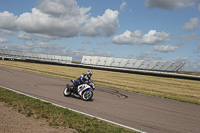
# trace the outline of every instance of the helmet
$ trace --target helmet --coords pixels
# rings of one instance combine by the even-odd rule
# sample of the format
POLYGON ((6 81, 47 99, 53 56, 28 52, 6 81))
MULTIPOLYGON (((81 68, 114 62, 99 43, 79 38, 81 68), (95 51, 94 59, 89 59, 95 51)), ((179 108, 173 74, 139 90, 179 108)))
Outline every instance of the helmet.
POLYGON ((90 77, 91 77, 93 73, 91 70, 88 70, 87 74, 89 78, 90 77))

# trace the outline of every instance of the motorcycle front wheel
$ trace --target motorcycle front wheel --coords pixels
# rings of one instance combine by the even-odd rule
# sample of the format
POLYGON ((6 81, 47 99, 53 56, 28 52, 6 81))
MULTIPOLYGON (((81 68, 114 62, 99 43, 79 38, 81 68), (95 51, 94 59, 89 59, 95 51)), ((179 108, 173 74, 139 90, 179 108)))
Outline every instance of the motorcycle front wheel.
POLYGON ((64 96, 65 96, 69 97, 71 95, 71 91, 69 87, 66 87, 63 92, 64 96))
POLYGON ((90 91, 84 91, 82 97, 83 100, 86 101, 90 101, 88 100, 92 99, 93 95, 93 91, 89 90, 90 91))

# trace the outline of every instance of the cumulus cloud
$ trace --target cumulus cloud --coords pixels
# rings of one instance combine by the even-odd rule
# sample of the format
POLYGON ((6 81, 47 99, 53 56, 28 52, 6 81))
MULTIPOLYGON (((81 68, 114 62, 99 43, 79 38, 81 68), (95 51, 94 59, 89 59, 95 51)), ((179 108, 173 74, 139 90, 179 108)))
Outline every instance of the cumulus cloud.
POLYGON ((117 29, 119 26, 118 17, 118 13, 119 15, 118 11, 112 11, 111 9, 107 9, 103 15, 101 16, 97 16, 97 18, 93 17, 90 18, 82 28, 81 35, 86 36, 103 36, 108 37, 116 33, 117 29))
POLYGON ((14 44, 8 45, 8 49, 19 50, 19 51, 24 50, 28 52, 33 52, 44 53, 48 53, 46 52, 50 53, 50 51, 54 51, 56 49, 57 45, 55 44, 45 42, 41 42, 37 43, 32 41, 27 41, 22 44, 14 44))
MULTIPOLYGON (((79 16, 80 14, 80 9, 75 0, 55 0, 57 1, 53 0, 40 0, 40 2, 38 6, 38 9, 42 12, 46 14, 48 14, 55 17, 64 17, 71 18, 69 17, 79 16)), ((90 9, 89 7, 88 12, 90 9)))
POLYGON ((114 37, 113 38, 112 42, 116 44, 143 44, 152 45, 162 42, 170 41, 170 38, 169 37, 170 33, 160 32, 155 31, 157 30, 151 30, 146 34, 143 35, 142 31, 138 30, 134 31, 135 32, 131 32, 127 30, 124 33, 114 37))
POLYGON ((42 41, 47 41, 50 40, 57 39, 60 37, 51 36, 44 34, 30 33, 22 32, 18 32, 20 33, 16 36, 20 39, 29 40, 37 40, 42 39, 42 41))
POLYGON ((15 50, 22 51, 22 50, 28 52, 33 52, 46 54, 59 55, 70 56, 75 61, 81 61, 83 55, 94 56, 101 56, 108 57, 112 56, 112 53, 110 52, 105 51, 97 50, 86 51, 85 49, 80 49, 74 50, 67 48, 67 45, 59 45, 54 43, 44 42, 27 41, 22 44, 14 44, 8 45, 6 46, 0 43, 0 48, 6 48, 11 50, 15 50))
POLYGON ((197 0, 146 0, 145 2, 145 6, 149 7, 150 8, 159 8, 169 10, 175 10, 187 7, 193 6, 199 1, 197 0))
POLYGON ((141 42, 142 44, 146 44, 153 45, 157 43, 162 42, 170 41, 169 34, 170 36, 170 33, 160 32, 156 32, 156 30, 150 30, 147 34, 143 35, 143 39, 142 37, 141 42))
POLYGON ((127 5, 125 1, 124 0, 120 6, 120 10, 123 10, 126 6, 127 5))
POLYGON ((154 45, 154 50, 158 52, 162 52, 166 53, 176 51, 174 50, 178 49, 178 46, 176 45, 173 46, 169 45, 156 45, 155 47, 154 45))
POLYGON ((18 26, 19 24, 20 29, 28 33, 32 33, 45 34, 50 36, 63 37, 72 37, 77 35, 78 34, 81 23, 77 17, 72 17, 71 19, 59 18, 55 17, 51 17, 47 14, 42 13, 41 11, 35 8, 33 8, 32 11, 32 13, 25 13, 21 14, 17 20, 18 26))
POLYGON ((0 21, 1 19, 0 24, 0 28, 6 30, 14 30, 12 31, 17 30, 17 26, 16 21, 17 17, 12 13, 7 12, 9 11, 3 11, 5 12, 0 12, 0 21))
POLYGON ((189 22, 185 23, 185 25, 181 28, 184 30, 193 31, 197 29, 198 27, 199 29, 199 18, 195 17, 196 18, 191 18, 189 22))
POLYGON ((112 42, 116 44, 138 44, 140 41, 140 39, 142 35, 142 31, 138 30, 134 31, 135 32, 131 32, 127 30, 124 32, 124 33, 113 37, 113 38, 112 42))
POLYGON ((108 37, 114 34, 119 26, 118 19, 118 11, 114 11, 108 8, 103 15, 95 17, 90 17, 90 13, 91 7, 86 8, 84 7, 79 7, 75 0, 40 0, 38 7, 32 8, 32 12, 25 12, 18 16, 15 15, 6 11, 0 13, 0 29, 10 30, 14 30, 23 31, 17 36, 20 38, 28 39, 32 37, 33 38, 55 39, 56 38, 67 38, 77 36, 79 35, 96 37, 97 36, 104 36, 108 37))
POLYGON ((0 36, 13 35, 15 34, 15 31, 6 30, 4 29, 0 29, 0 36))
POLYGON ((4 38, 0 38, 0 44, 3 43, 9 42, 8 41, 8 40, 4 38))

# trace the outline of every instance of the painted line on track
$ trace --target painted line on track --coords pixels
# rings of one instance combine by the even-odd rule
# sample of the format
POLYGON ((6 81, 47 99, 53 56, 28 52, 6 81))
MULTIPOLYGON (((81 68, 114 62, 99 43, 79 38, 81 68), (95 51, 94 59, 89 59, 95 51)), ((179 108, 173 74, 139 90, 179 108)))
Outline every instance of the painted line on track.
POLYGON ((14 92, 27 96, 32 98, 37 99, 44 102, 50 103, 58 107, 59 107, 73 111, 87 116, 101 120, 106 122, 109 123, 120 126, 121 127, 125 128, 141 133, 148 133, 128 126, 114 122, 103 118, 97 117, 93 115, 86 113, 76 110, 70 108, 57 104, 50 102, 46 100, 44 100, 40 98, 35 97, 30 95, 16 90, 6 87, 0 85, 0 87, 14 92))

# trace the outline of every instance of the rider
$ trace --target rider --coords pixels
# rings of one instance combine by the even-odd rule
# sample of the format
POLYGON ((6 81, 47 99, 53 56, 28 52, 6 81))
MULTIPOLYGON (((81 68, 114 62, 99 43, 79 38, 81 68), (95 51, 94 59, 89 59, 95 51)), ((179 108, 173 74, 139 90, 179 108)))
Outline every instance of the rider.
POLYGON ((88 80, 89 82, 93 73, 91 70, 87 70, 89 71, 87 73, 83 73, 75 82, 75 86, 74 89, 76 93, 77 91, 77 87, 82 84, 85 84, 88 80))

